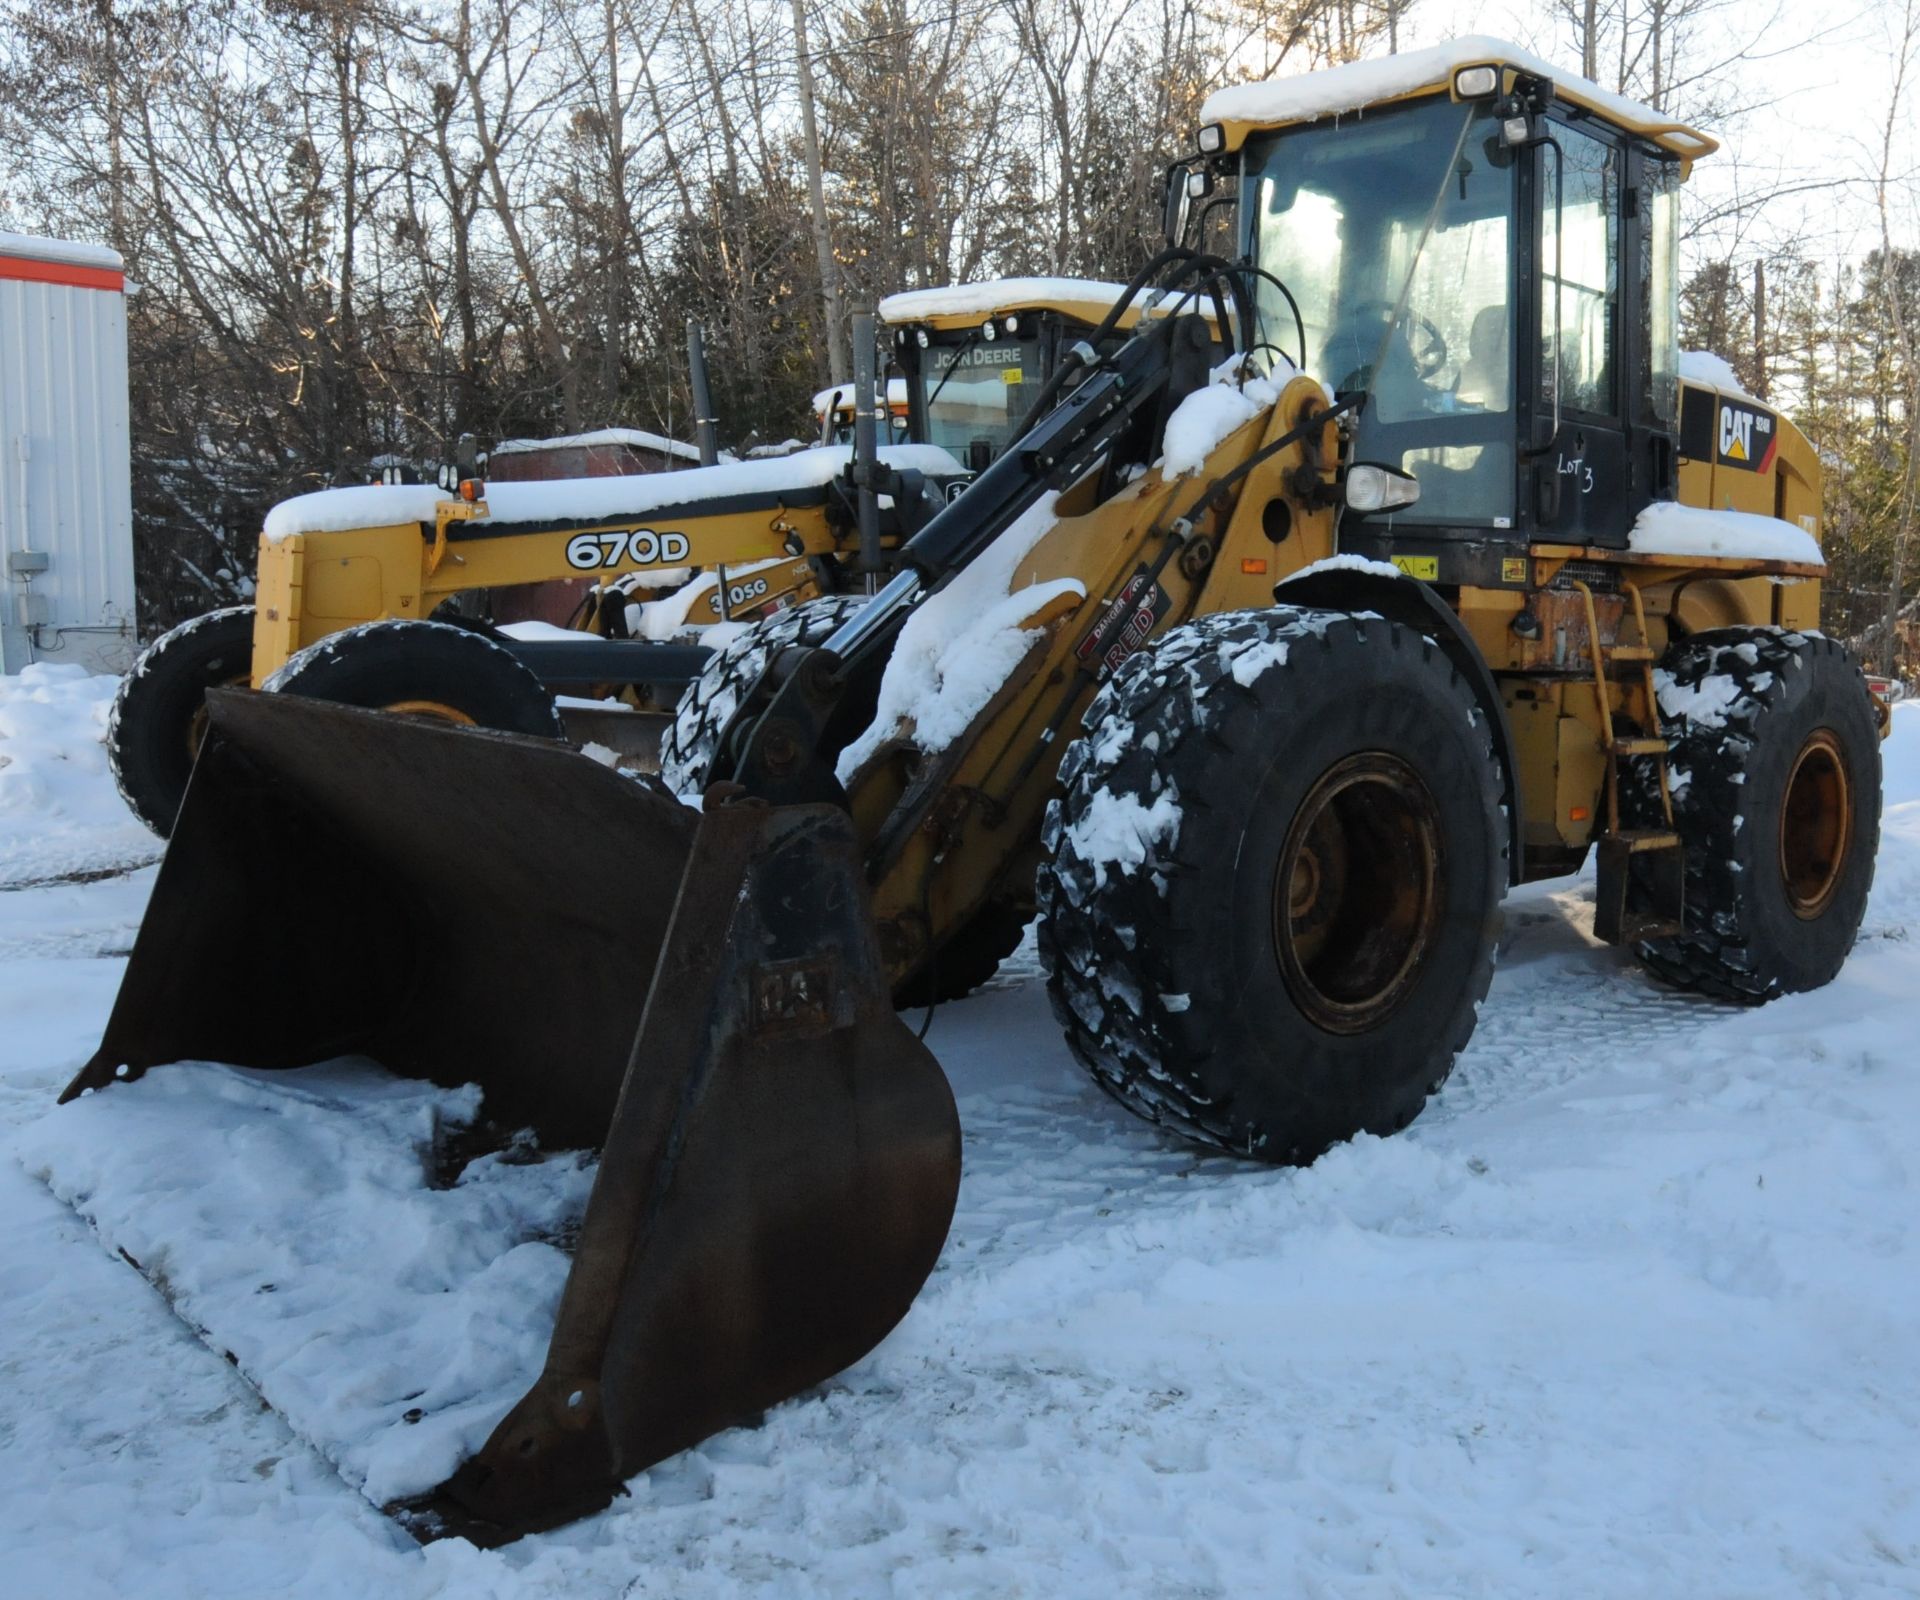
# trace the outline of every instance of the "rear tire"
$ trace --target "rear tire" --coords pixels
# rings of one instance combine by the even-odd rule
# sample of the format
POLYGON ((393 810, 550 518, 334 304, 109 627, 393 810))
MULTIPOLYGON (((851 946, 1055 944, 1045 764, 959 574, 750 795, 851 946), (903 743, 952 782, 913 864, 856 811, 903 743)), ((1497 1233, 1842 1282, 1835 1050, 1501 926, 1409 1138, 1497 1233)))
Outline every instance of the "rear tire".
MULTIPOLYGON (((1873 878, 1881 805, 1881 762, 1873 708, 1861 668, 1836 640, 1756 626, 1703 631, 1670 649, 1656 678, 1664 731, 1671 744, 1674 822, 1686 851, 1686 933, 1636 946, 1639 961, 1664 982, 1747 1005, 1824 985, 1836 975, 1855 942, 1873 878)), ((1643 817, 1654 803, 1651 775, 1643 771, 1636 787, 1643 817)))
POLYGON ((818 646, 866 604, 866 595, 832 595, 812 599, 750 625, 719 650, 683 694, 660 748, 661 777, 669 789, 680 794, 697 793, 705 789, 718 743, 744 694, 758 681, 777 650, 792 646, 818 646))
POLYGON ((205 693, 211 688, 246 685, 250 679, 255 609, 248 606, 217 610, 192 619, 161 636, 143 652, 116 694, 105 735, 109 764, 120 793, 136 816, 163 839, 170 836, 204 732, 205 693))
POLYGON ((564 729, 555 701, 538 676, 501 645, 471 629, 428 621, 385 620, 358 625, 316 642, 292 656, 262 685, 265 692, 303 695, 344 704, 540 737, 564 738, 564 729))
POLYGON ((1095 700, 1060 770, 1065 793, 1049 807, 1039 883, 1040 945, 1055 1009, 1072 1047, 1099 1084, 1135 1112, 1202 1142, 1269 1161, 1305 1162, 1357 1132, 1390 1133, 1408 1124, 1449 1074, 1489 984, 1507 854, 1501 779, 1485 713, 1433 641, 1382 619, 1279 607, 1199 618, 1128 659, 1095 700))

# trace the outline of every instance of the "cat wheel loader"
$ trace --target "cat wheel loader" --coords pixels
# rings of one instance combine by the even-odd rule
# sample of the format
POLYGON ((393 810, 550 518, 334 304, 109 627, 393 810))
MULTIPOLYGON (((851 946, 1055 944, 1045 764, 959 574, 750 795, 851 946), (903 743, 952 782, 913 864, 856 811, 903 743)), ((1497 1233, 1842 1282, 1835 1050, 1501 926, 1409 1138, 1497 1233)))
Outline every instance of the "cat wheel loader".
MULTIPOLYGON (((707 625, 761 619, 816 596, 853 591, 1005 442, 1008 403, 1043 380, 1066 343, 1093 330, 1121 294, 1121 285, 1053 279, 980 284, 891 297, 881 308, 904 322, 935 302, 941 314, 896 330, 898 377, 887 382, 889 425, 876 440, 857 440, 852 383, 827 392, 821 449, 779 459, 713 466, 675 474, 543 484, 464 482, 458 495, 412 485, 320 492, 276 507, 260 545, 253 604, 206 613, 164 634, 143 652, 113 705, 107 740, 112 771, 130 809, 164 838, 170 831, 204 730, 207 689, 249 685, 537 735, 571 732, 615 743, 637 727, 657 740, 657 718, 559 716, 553 691, 619 695, 636 712, 667 712, 709 652, 683 635, 707 625), (501 587, 584 576, 597 580, 566 629, 495 629, 459 605, 501 587), (997 384, 998 417, 982 420, 942 361, 974 362, 975 347, 1015 359, 984 367, 997 384), (377 625, 431 617, 445 625, 433 631, 377 625), (936 440, 955 453, 897 448, 936 440)), ((1122 335, 1142 313, 1129 305, 1114 327, 1122 335)), ((703 355, 695 387, 705 392, 703 355)))
POLYGON ((65 1092, 109 1091, 180 1059, 287 1068, 352 1050, 440 1084, 480 1083, 496 1120, 602 1156, 542 1375, 475 1456, 405 1514, 419 1533, 500 1542, 603 1506, 628 1476, 857 1360, 902 1314, 941 1251, 960 1174, 960 1129, 940 1068, 888 1001, 987 906, 1038 912, 1051 993, 1074 1053, 1119 1102, 1177 1133, 1257 1160, 1307 1162, 1338 1139, 1402 1128, 1445 1081, 1488 986, 1503 891, 1598 856, 1596 933, 1629 947, 1658 978, 1748 1003, 1828 982, 1853 943, 1873 870, 1880 802, 1877 709, 1854 661, 1816 633, 1818 463, 1770 407, 1676 384, 1674 218, 1681 178, 1712 141, 1490 40, 1470 40, 1364 67, 1221 93, 1169 188, 1172 221, 1198 196, 1230 207, 1238 251, 1227 258, 1171 243, 1133 281, 1177 308, 1111 345, 1118 312, 1061 361, 972 486, 902 544, 896 576, 820 643, 779 649, 737 693, 704 758, 702 807, 545 740, 282 696, 212 693, 199 761, 101 1048, 65 1092), (1195 305, 1209 301, 1236 348, 1224 364, 1195 305))

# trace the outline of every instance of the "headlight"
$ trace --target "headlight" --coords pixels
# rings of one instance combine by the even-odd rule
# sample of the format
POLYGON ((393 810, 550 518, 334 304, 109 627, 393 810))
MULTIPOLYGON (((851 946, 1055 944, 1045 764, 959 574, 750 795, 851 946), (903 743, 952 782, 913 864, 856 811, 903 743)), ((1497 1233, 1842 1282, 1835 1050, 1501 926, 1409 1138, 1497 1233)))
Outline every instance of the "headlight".
POLYGON ((1373 463, 1355 463, 1348 469, 1345 486, 1345 501, 1348 508, 1358 513, 1375 513, 1415 504, 1419 497, 1419 486, 1413 475, 1388 465, 1373 463))
POLYGON ((916 329, 915 336, 918 346, 923 349, 927 348, 930 343, 929 332, 924 328, 916 329))
POLYGON ((1216 123, 1202 126, 1197 132, 1197 146, 1202 153, 1211 154, 1219 152, 1224 146, 1224 126, 1216 123))
POLYGON ((1484 65, 1463 68, 1456 73, 1454 80, 1455 96, 1460 99, 1482 98, 1496 92, 1499 85, 1499 70, 1493 66, 1484 65))
POLYGON ((1004 320, 1003 325, 1005 332, 1010 335, 1017 335, 1019 328, 1019 319, 1017 315, 1008 315, 1004 320))
POLYGON ((981 330, 982 336, 986 341, 994 341, 998 336, 997 326, 990 317, 983 325, 981 330))

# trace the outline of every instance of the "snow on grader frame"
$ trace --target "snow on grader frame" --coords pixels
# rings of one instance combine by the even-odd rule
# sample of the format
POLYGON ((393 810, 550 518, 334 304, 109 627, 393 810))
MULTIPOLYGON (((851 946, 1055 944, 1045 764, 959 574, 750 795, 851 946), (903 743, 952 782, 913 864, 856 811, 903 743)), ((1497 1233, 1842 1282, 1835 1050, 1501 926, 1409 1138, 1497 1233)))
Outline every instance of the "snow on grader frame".
POLYGON ((1037 911, 1051 993, 1072 1047, 1098 1082, 1131 1109, 1201 1142, 1263 1160, 1307 1161, 1341 1138, 1404 1127, 1445 1080, 1488 986, 1503 890, 1599 854, 1597 927, 1667 980, 1746 1002, 1828 982, 1852 947, 1872 875, 1880 803, 1877 707, 1843 648, 1812 633, 1819 552, 1790 516, 1818 467, 1778 417, 1770 460, 1694 456, 1658 355, 1671 238, 1614 238, 1621 277, 1611 416, 1595 405, 1569 243, 1535 249, 1536 222, 1566 207, 1581 139, 1598 140, 1647 220, 1709 141, 1492 41, 1472 41, 1214 98, 1197 157, 1172 174, 1171 199, 1233 183, 1245 262, 1169 245, 1134 282, 1222 296, 1240 347, 1258 356, 1292 333, 1326 384, 1274 358, 1269 376, 1221 383, 1203 318, 1162 317, 1108 353, 1064 361, 1003 455, 901 548, 898 575, 822 644, 784 649, 734 691, 708 745, 702 809, 548 741, 279 696, 210 695, 210 730, 104 1040, 65 1098, 183 1059, 283 1068, 354 1050, 437 1083, 479 1082, 500 1124, 603 1152, 543 1374, 478 1453, 406 1515, 419 1533, 499 1542, 603 1506, 631 1474, 857 1360, 904 1312, 942 1248, 959 1179, 960 1131, 943 1074, 888 999, 996 902, 1037 911), (1505 395, 1478 399, 1443 347, 1493 303, 1509 321, 1505 395), (1422 298, 1421 260, 1484 247, 1499 257, 1478 309, 1422 298), (1322 253, 1288 258, 1291 221, 1311 222, 1322 253), (1766 514, 1723 509, 1736 493, 1772 496, 1766 514), (1448 519, 1484 491, 1503 511, 1448 519))
MULTIPOLYGON (((424 486, 379 486, 302 496, 274 508, 260 542, 253 604, 196 617, 155 641, 138 661, 113 709, 107 745, 117 781, 131 809, 161 836, 169 834, 203 730, 205 690, 242 684, 536 735, 584 734, 611 742, 634 731, 635 718, 559 717, 554 690, 618 696, 635 710, 666 712, 709 657, 704 645, 640 635, 630 619, 648 584, 702 570, 698 591, 654 603, 692 632, 706 624, 758 619, 823 594, 852 591, 1004 444, 1007 420, 988 438, 971 440, 970 467, 928 448, 924 351, 968 347, 984 325, 978 315, 926 317, 898 346, 915 391, 896 408, 907 437, 877 439, 873 462, 849 461, 853 385, 846 385, 847 436, 796 455, 656 475, 537 484, 465 482, 458 497, 424 486), (598 579, 565 638, 503 633, 447 604, 489 589, 585 575, 598 579), (372 626, 431 617, 443 622, 438 630, 372 626)), ((987 329, 1015 326, 1048 370, 1063 342, 1093 329, 1124 286, 1072 280, 1011 280, 935 292, 985 310, 987 329)), ((882 304, 903 322, 932 300, 909 292, 882 304)), ((1141 315, 1129 306, 1115 326, 1123 334, 1141 315)))

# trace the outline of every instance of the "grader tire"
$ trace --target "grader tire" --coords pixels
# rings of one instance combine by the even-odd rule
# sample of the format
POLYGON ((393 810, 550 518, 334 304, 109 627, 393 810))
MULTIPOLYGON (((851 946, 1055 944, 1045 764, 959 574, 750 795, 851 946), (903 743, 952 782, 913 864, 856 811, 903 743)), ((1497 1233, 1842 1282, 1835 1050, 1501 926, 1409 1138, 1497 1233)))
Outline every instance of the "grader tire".
POLYGON ((1303 1163, 1358 1132, 1389 1133, 1408 1124, 1447 1077, 1489 985, 1507 852, 1500 767, 1476 697, 1431 639, 1377 618, 1282 607, 1214 615, 1177 628, 1127 661, 1096 698, 1060 770, 1065 793, 1049 807, 1039 883, 1040 943, 1052 1000, 1073 1049, 1100 1085, 1136 1113, 1206 1144, 1269 1161, 1303 1163))
MULTIPOLYGON (((1664 731, 1670 743, 1674 822, 1685 849, 1685 933, 1638 945, 1634 953, 1650 972, 1667 983, 1746 1005, 1822 986, 1837 974, 1856 938, 1873 878, 1881 804, 1880 750, 1869 693, 1859 666, 1838 641, 1770 627, 1717 629, 1692 636, 1669 651, 1656 678, 1664 731)), ((1643 767, 1635 786, 1643 818, 1658 780, 1643 767)))
POLYGON ((470 628, 428 621, 385 620, 361 624, 332 635, 296 653, 263 683, 265 692, 301 695, 355 706, 540 737, 564 738, 564 728, 555 700, 536 674, 500 645, 470 628))
POLYGON ((255 608, 246 606, 217 610, 189 620, 161 636, 144 651, 115 696, 105 737, 109 762, 119 792, 136 816, 163 839, 170 836, 204 732, 206 690, 245 684, 250 678, 255 608))
POLYGON ((809 600, 749 626, 720 649, 684 693, 661 742, 660 759, 662 780, 677 794, 698 793, 705 788, 717 745, 743 694, 758 680, 776 651, 791 646, 813 646, 821 644, 866 603, 865 595, 830 595, 809 600))

